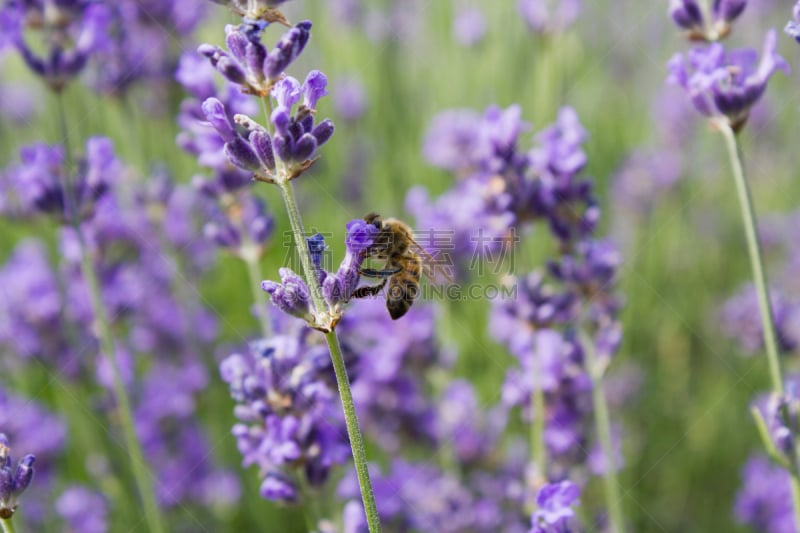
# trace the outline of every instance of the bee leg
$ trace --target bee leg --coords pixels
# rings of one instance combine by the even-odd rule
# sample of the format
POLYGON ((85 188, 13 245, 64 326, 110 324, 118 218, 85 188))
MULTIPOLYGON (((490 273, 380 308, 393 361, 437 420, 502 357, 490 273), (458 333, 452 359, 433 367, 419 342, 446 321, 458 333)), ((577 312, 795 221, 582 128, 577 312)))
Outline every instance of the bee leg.
POLYGON ((394 269, 377 270, 375 269, 362 269, 359 273, 364 276, 374 278, 386 278, 390 277, 395 274, 396 274, 402 270, 401 268, 396 268, 394 269))
POLYGON ((386 278, 380 284, 372 286, 367 286, 356 289, 351 296, 351 299, 370 297, 373 297, 379 294, 381 290, 385 287, 386 283, 386 278))

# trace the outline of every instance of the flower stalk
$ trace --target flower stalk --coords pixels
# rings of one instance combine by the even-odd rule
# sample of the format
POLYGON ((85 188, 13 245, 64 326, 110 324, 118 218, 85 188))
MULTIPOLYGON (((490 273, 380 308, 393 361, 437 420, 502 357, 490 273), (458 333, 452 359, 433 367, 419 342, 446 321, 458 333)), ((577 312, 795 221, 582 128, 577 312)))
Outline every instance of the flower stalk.
POLYGON ((605 460, 605 466, 603 474, 604 489, 612 533, 625 533, 624 517, 621 500, 620 485, 617 476, 617 468, 613 446, 610 418, 603 380, 606 365, 598 359, 593 341, 587 334, 581 333, 581 340, 586 360, 586 365, 592 384, 592 398, 597 434, 605 460))
POLYGON ((774 315, 769 297, 769 291, 763 264, 762 253, 758 235, 756 217, 748 184, 745 177, 740 149, 735 132, 725 119, 713 122, 724 137, 738 195, 740 209, 746 237, 753 279, 756 290, 767 358, 773 391, 778 394, 783 394, 784 389, 782 372, 775 329, 774 315))
MULTIPOLYGON (((324 332, 335 373, 338 391, 341 401, 364 508, 370 533, 380 533, 381 527, 370 477, 363 438, 353 400, 350 384, 339 341, 335 329, 337 319, 324 299, 321 286, 317 278, 309 249, 306 243, 305 231, 295 197, 292 180, 294 177, 284 163, 276 158, 276 176, 275 183, 279 189, 290 223, 296 248, 303 268, 304 274, 316 312, 317 327, 324 332)), ((263 100, 268 125, 272 107, 268 95, 263 100)))
MULTIPOLYGON (((757 221, 749 187, 745 176, 740 147, 735 132, 726 120, 718 120, 714 123, 724 137, 737 191, 743 224, 745 231, 753 278, 757 296, 766 352, 773 392, 781 397, 784 392, 784 383, 775 327, 774 313, 771 304, 761 248, 757 230, 757 221)), ((800 473, 795 463, 787 468, 791 478, 792 502, 796 527, 800 530, 800 473)))
POLYGON ((94 320, 94 333, 99 341, 102 353, 108 358, 111 364, 114 393, 117 401, 121 427, 127 451, 130 455, 130 463, 135 482, 141 499, 146 522, 149 530, 154 533, 162 533, 166 532, 150 480, 152 476, 145 461, 143 450, 136 434, 132 407, 115 353, 114 339, 107 316, 98 279, 91 258, 87 253, 87 249, 73 195, 72 187, 68 180, 72 166, 72 159, 63 96, 58 94, 58 110, 62 141, 65 147, 65 170, 62 175, 64 181, 62 185, 65 209, 79 242, 81 258, 80 267, 89 294, 94 320))
POLYGON ((2 532, 5 533, 15 533, 15 528, 14 526, 11 518, 7 518, 9 519, 0 519, 0 527, 2 527, 2 532))

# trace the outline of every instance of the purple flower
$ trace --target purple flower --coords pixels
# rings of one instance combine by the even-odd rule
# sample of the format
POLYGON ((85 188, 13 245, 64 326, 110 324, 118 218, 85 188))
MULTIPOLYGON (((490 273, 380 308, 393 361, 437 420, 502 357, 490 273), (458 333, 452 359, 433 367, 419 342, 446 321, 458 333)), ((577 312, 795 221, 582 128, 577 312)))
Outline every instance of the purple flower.
POLYGON ((350 76, 337 81, 335 85, 335 90, 332 96, 334 106, 339 116, 348 122, 354 122, 360 119, 365 113, 367 106, 367 96, 365 87, 359 78, 350 76))
POLYGON ((7 34, 4 38, 16 47, 29 69, 42 78, 53 91, 61 91, 69 81, 78 76, 87 64, 90 57, 108 45, 108 31, 111 20, 111 12, 108 6, 99 3, 83 1, 53 2, 8 2, 0 10, 0 30, 7 34), (49 47, 44 54, 39 55, 26 43, 25 36, 27 29, 40 28, 44 34, 49 47), (69 48, 64 45, 71 42, 69 48))
POLYGON ((481 42, 486 32, 486 22, 483 14, 479 9, 462 9, 456 16, 453 22, 453 33, 456 41, 463 46, 470 47, 477 45, 481 42))
POLYGON ((271 296, 272 303, 282 311, 287 314, 300 318, 309 322, 313 322, 314 318, 310 300, 310 292, 303 279, 288 268, 281 268, 279 271, 281 279, 280 284, 267 280, 262 282, 261 288, 271 296))
POLYGON ((59 497, 55 503, 56 512, 66 523, 70 530, 88 533, 105 533, 108 528, 108 504, 102 494, 78 485, 71 485, 59 497))
POLYGON ((169 85, 176 58, 173 50, 184 45, 207 11, 208 3, 204 0, 179 0, 168 2, 161 2, 157 0, 119 0, 107 4, 111 12, 110 37, 106 45, 94 54, 88 70, 89 83, 95 90, 108 95, 123 96, 134 84, 144 81, 148 83, 148 99, 145 105, 149 104, 153 111, 164 112, 167 102, 169 85), (177 41, 178 47, 172 46, 177 41))
POLYGON ((365 251, 372 246, 378 230, 374 225, 366 223, 363 219, 356 219, 346 223, 347 235, 345 240, 346 254, 336 273, 326 276, 322 286, 324 298, 334 309, 338 309, 350 300, 360 281, 361 276, 360 272, 362 264, 366 257, 365 251))
POLYGON ((240 86, 245 92, 261 96, 267 95, 274 84, 278 81, 285 70, 300 55, 310 38, 311 21, 303 21, 287 31, 271 51, 261 43, 261 35, 265 24, 258 22, 245 22, 237 26, 229 25, 225 27, 227 51, 213 45, 203 44, 198 48, 198 52, 209 59, 212 65, 230 82, 240 86))
POLYGON ((223 361, 220 367, 221 378, 230 386, 231 394, 237 403, 235 414, 240 421, 232 430, 243 458, 243 466, 258 465, 263 477, 261 491, 263 497, 278 501, 292 502, 298 498, 298 489, 290 478, 295 473, 304 476, 312 486, 318 487, 324 484, 332 467, 347 460, 350 454, 335 387, 332 383, 330 358, 324 345, 306 328, 287 323, 283 331, 272 337, 252 344, 247 352, 231 355, 223 361))
POLYGON ((763 54, 759 62, 756 50, 746 49, 727 52, 722 44, 714 43, 706 47, 693 49, 685 55, 678 54, 669 61, 670 80, 679 85, 686 91, 696 109, 702 114, 713 119, 725 118, 731 127, 738 131, 746 123, 750 110, 762 96, 773 73, 778 70, 789 73, 789 64, 776 51, 776 31, 770 30, 765 38, 763 54))
POLYGON ((736 498, 734 513, 738 521, 751 527, 758 531, 763 531, 767 533, 790 533, 795 531, 795 525, 790 474, 786 470, 779 466, 771 464, 769 460, 761 456, 752 456, 742 470, 742 486, 736 498))
MULTIPOLYGON (((720 316, 723 332, 729 337, 738 341, 747 355, 753 355, 760 352, 763 348, 763 331, 761 325, 757 296, 755 289, 751 284, 747 284, 734 296, 727 300, 720 311, 720 316)), ((775 329, 781 351, 790 352, 797 348, 800 343, 800 306, 787 300, 780 291, 773 289, 770 295, 774 319, 775 329)))
POLYGON ((237 256, 250 260, 259 259, 263 254, 266 245, 274 231, 274 217, 266 211, 266 204, 258 198, 245 194, 241 194, 222 208, 214 211, 209 222, 205 224, 203 229, 204 235, 218 246, 237 256))
POLYGON ((540 489, 536 501, 538 509, 532 515, 532 528, 530 533, 554 533, 558 532, 567 533, 573 530, 569 523, 569 519, 574 516, 573 506, 579 505, 580 488, 572 482, 566 480, 558 483, 550 483, 540 489))
POLYGON ((87 140, 85 154, 79 161, 77 167, 77 175, 69 177, 64 176, 65 159, 62 147, 42 144, 35 144, 23 147, 20 151, 20 164, 8 170, 7 179, 22 202, 24 211, 56 215, 63 221, 90 217, 97 202, 121 176, 123 169, 121 162, 116 158, 111 141, 105 138, 94 137, 87 140), (66 180, 72 185, 67 192, 63 187, 66 180))
POLYGON ((232 117, 221 101, 214 97, 206 99, 202 107, 208 123, 212 125, 224 142, 223 151, 229 162, 234 166, 254 174, 255 178, 261 181, 273 182, 277 179, 293 179, 309 168, 316 158, 317 149, 332 137, 334 130, 333 122, 328 118, 316 124, 313 109, 319 99, 326 94, 327 78, 320 71, 310 71, 302 87, 296 79, 287 76, 274 85, 271 94, 276 104, 270 119, 276 129, 273 137, 265 128, 245 115, 239 114, 232 117), (284 167, 278 177, 276 170, 276 160, 282 162, 284 167), (302 96, 304 102, 293 115, 293 109, 302 96))
POLYGON ((581 0, 518 0, 517 6, 518 10, 530 29, 536 33, 551 34, 564 32, 573 24, 580 14, 582 4, 581 0))
POLYGON ((697 41, 714 41, 724 38, 730 33, 733 23, 743 12, 747 4, 747 0, 714 0, 712 7, 699 0, 670 0, 669 13, 675 23, 681 28, 685 30, 688 38, 697 41), (707 11, 710 6, 710 13, 707 11))
POLYGON ((17 501, 19 497, 29 486, 33 478, 34 473, 33 464, 35 460, 34 455, 26 455, 14 465, 10 454, 11 448, 6 434, 0 433, 0 519, 10 519, 17 507, 17 501))

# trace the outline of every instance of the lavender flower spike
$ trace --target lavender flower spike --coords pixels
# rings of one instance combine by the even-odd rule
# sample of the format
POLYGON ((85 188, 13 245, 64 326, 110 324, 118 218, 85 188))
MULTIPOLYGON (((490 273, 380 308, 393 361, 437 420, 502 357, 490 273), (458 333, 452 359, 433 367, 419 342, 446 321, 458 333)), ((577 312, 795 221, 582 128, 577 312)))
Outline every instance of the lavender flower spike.
POLYGON ((580 488, 572 482, 566 480, 558 483, 551 483, 541 488, 537 496, 537 509, 532 518, 532 528, 529 533, 547 533, 554 532, 569 533, 575 530, 570 527, 569 519, 575 515, 572 506, 579 504, 580 488))
POLYGON ((675 23, 685 31, 688 38, 694 41, 716 41, 725 37, 730 33, 733 23, 743 12, 747 4, 747 0, 714 0, 710 13, 706 12, 708 7, 704 2, 696 0, 670 0, 669 13, 675 23))
POLYGON ((33 464, 35 460, 34 455, 27 455, 17 463, 16 468, 12 467, 9 442, 5 434, 0 433, 0 519, 7 520, 11 518, 17 507, 17 499, 29 486, 34 474, 33 464))
POLYGON ((281 268, 279 271, 281 279, 281 283, 266 280, 262 282, 261 289, 270 294, 273 304, 282 311, 288 314, 305 320, 310 323, 314 323, 314 316, 311 307, 309 290, 303 279, 291 270, 287 268, 281 268))
POLYGON ((354 219, 347 224, 346 255, 335 275, 327 276, 322 287, 324 297, 333 309, 339 309, 350 300, 359 283, 361 266, 366 256, 366 251, 371 247, 378 232, 377 228, 361 219, 354 219))
POLYGON ((261 41, 261 33, 265 25, 257 22, 246 22, 238 26, 230 25, 225 27, 227 51, 213 45, 203 44, 198 48, 198 52, 209 59, 212 65, 229 81, 241 87, 243 92, 259 96, 266 96, 272 87, 281 77, 285 69, 298 58, 310 39, 311 22, 303 21, 285 33, 273 49, 269 51, 261 41))
POLYGON ((725 119, 734 131, 741 129, 747 121, 750 110, 762 96, 773 73, 779 69, 788 74, 790 70, 788 63, 776 52, 776 42, 777 38, 775 30, 770 30, 766 35, 763 54, 759 63, 756 50, 746 49, 727 52, 721 44, 714 43, 704 48, 696 48, 688 52, 686 56, 679 54, 673 57, 668 66, 670 73, 670 80, 684 88, 696 109, 704 115, 713 119, 725 119))

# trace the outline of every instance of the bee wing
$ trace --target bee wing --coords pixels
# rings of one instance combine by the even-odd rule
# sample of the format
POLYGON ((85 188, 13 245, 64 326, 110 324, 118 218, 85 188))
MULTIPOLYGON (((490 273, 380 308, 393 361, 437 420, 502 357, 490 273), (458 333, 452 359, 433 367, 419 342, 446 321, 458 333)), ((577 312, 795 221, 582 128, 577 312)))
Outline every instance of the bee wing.
POLYGON ((443 277, 447 282, 451 283, 455 282, 453 278, 446 269, 445 265, 441 265, 434 255, 430 253, 412 238, 409 237, 413 248, 422 258, 421 264, 423 273, 429 280, 435 283, 440 283, 443 277))

